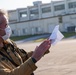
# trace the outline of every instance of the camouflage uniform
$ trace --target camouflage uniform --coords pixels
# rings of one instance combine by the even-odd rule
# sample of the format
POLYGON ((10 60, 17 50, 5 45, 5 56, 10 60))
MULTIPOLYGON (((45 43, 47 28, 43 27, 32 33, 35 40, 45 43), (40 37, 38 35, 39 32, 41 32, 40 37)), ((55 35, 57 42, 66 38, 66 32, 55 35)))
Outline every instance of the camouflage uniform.
POLYGON ((36 70, 37 67, 36 66, 34 62, 32 61, 31 56, 33 52, 32 51, 29 53, 25 52, 23 49, 19 49, 13 41, 9 40, 5 41, 4 42, 4 47, 0 48, 0 75, 31 75, 34 70, 36 70))

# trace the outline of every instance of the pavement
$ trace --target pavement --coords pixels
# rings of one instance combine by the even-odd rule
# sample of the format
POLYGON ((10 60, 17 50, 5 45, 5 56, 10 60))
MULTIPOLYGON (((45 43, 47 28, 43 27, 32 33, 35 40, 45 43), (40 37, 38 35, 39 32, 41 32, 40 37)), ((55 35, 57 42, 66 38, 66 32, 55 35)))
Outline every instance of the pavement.
MULTIPOLYGON (((37 69, 34 73, 36 74, 34 75, 76 75, 76 36, 73 36, 62 40, 55 45, 56 46, 51 46, 50 51, 50 53, 46 55, 38 62, 36 64, 38 68, 37 69)), ((20 41, 16 41, 17 44, 19 48, 21 48, 27 51, 28 52, 32 50, 32 51, 35 50, 36 46, 40 45, 42 43, 40 42, 32 42, 30 41, 36 40, 42 38, 48 38, 49 36, 50 35, 46 35, 42 36, 38 36, 26 39, 20 41)))
MULTIPOLYGON (((56 46, 51 46, 50 51, 50 53, 44 56, 43 57, 41 60, 36 63, 37 67, 38 67, 36 71, 35 72, 34 71, 35 75, 76 75, 76 39, 70 39, 72 38, 66 40, 62 40, 55 45, 56 46)), ((35 49, 36 46, 40 45, 41 42, 36 42, 32 43, 24 43, 18 44, 19 49, 20 48, 23 48, 24 49, 28 52, 35 49)))

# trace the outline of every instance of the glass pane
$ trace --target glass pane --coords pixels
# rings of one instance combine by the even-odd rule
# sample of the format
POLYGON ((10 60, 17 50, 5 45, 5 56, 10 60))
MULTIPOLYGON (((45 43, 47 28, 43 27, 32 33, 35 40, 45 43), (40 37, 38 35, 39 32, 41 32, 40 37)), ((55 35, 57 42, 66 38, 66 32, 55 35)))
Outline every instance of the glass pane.
POLYGON ((54 6, 54 10, 56 11, 65 9, 65 5, 64 4, 60 5, 54 6))
POLYGON ((27 16, 27 12, 20 12, 20 17, 26 17, 27 16))
POLYGON ((51 12, 51 7, 44 7, 46 8, 42 8, 42 13, 46 13, 51 12))

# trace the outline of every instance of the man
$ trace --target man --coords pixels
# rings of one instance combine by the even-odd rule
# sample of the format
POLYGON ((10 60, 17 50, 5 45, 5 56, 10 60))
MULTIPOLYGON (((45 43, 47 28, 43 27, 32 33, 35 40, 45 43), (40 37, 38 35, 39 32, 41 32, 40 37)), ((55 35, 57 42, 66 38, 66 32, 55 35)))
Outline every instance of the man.
POLYGON ((9 38, 11 34, 11 29, 9 25, 8 24, 8 20, 7 13, 5 13, 1 8, 0 11, 0 75, 33 75, 33 71, 35 71, 37 67, 36 64, 36 62, 40 60, 44 54, 48 51, 51 45, 51 41, 47 40, 46 40, 37 47, 36 48, 34 52, 33 51, 29 52, 28 53, 23 50, 24 49, 19 49, 13 41, 9 39, 9 38))

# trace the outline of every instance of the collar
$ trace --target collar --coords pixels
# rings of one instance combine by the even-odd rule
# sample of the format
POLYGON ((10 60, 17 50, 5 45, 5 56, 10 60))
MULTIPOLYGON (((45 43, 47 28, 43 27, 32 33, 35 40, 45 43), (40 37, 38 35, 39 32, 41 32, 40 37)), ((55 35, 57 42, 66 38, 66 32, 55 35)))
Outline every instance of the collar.
MULTIPOLYGON (((5 40, 3 42, 4 45, 12 44, 11 40, 9 39, 5 40)), ((0 47, 1 50, 3 47, 0 47)))

